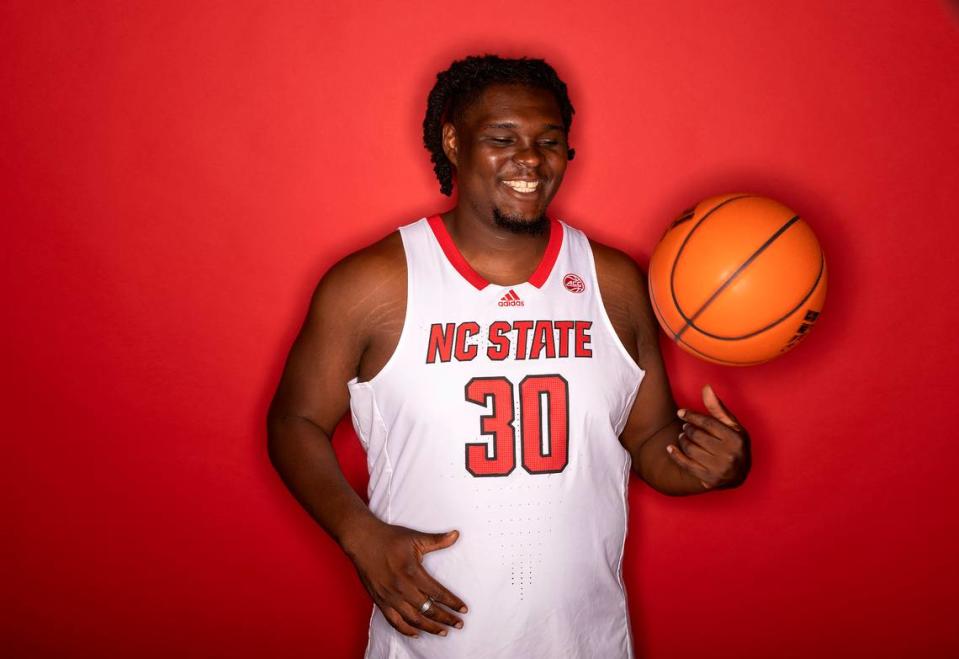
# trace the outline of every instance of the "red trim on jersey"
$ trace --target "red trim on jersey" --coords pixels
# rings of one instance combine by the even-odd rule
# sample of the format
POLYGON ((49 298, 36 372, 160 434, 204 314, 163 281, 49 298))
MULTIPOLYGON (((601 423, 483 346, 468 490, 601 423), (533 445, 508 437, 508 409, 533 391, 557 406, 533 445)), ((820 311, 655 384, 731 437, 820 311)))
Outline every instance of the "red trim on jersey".
POLYGON ((550 219, 550 234, 548 243, 542 259, 538 266, 529 279, 529 283, 540 289, 545 283, 558 257, 563 241, 563 227, 554 219, 550 219))
POLYGON ((440 215, 434 215, 427 220, 444 253, 451 264, 469 283, 480 291, 490 283, 472 268, 457 248, 446 228, 440 215))
MULTIPOLYGON (((479 290, 484 289, 490 283, 472 268, 456 246, 445 226, 440 215, 435 215, 428 218, 428 223, 445 255, 453 267, 472 285, 479 290)), ((556 219, 551 219, 549 226, 550 233, 546 249, 540 262, 527 282, 538 288, 543 286, 557 260, 563 241, 563 228, 556 219)))

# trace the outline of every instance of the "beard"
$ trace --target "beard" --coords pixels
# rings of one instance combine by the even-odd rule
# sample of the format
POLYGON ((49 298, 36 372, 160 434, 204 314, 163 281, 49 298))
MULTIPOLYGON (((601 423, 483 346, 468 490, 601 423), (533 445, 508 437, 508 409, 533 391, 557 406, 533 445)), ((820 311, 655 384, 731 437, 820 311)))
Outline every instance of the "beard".
POLYGON ((521 217, 503 214, 495 206, 493 209, 493 217, 495 225, 508 231, 515 234, 534 235, 541 235, 545 233, 549 225, 549 221, 545 214, 533 219, 525 219, 521 217))

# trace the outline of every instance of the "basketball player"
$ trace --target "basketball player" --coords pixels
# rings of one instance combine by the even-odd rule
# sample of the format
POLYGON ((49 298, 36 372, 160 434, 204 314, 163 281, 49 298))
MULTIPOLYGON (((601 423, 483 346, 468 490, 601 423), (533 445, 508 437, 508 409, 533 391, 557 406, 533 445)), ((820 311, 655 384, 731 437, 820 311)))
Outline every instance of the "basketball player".
POLYGON ((707 385, 702 392, 707 414, 676 410, 659 350, 657 332, 642 271, 622 252, 589 241, 580 231, 546 214, 574 153, 567 141, 573 113, 566 86, 544 61, 483 56, 458 61, 437 77, 424 122, 424 137, 444 194, 458 188, 458 204, 450 211, 415 221, 336 264, 317 285, 305 323, 293 346, 269 414, 269 452, 274 465, 295 497, 347 553, 374 602, 366 657, 523 657, 632 657, 633 649, 621 569, 627 520, 626 491, 630 470, 664 495, 688 495, 742 484, 749 466, 748 434, 707 385), (370 474, 368 508, 345 481, 329 443, 333 430, 348 408, 367 455, 370 474))

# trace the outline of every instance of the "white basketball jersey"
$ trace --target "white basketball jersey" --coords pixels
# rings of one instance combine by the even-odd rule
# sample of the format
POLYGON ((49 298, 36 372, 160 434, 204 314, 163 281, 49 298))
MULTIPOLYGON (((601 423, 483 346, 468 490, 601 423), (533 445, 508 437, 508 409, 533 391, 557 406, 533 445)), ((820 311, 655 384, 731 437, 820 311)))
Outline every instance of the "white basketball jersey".
POLYGON ((424 555, 424 568, 468 604, 463 629, 450 628, 446 638, 423 632, 416 639, 395 631, 374 605, 366 658, 621 658, 634 656, 621 567, 627 520, 627 485, 631 458, 618 439, 644 374, 621 344, 605 312, 598 287, 590 244, 582 232, 553 219, 545 255, 529 281, 508 287, 487 283, 459 254, 439 215, 404 226, 400 230, 407 261, 408 295, 405 320, 397 348, 380 373, 368 382, 349 381, 353 422, 368 457, 370 509, 380 520, 426 532, 461 531, 453 546, 424 555))

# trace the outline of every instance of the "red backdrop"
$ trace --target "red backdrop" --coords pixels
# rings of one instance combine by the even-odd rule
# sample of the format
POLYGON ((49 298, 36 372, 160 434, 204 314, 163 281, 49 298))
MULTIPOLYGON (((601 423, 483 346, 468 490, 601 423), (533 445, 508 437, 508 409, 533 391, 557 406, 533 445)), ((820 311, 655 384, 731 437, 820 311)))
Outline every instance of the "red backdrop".
MULTIPOLYGON (((663 344, 678 403, 700 407, 699 386, 710 381, 754 434, 754 472, 739 490, 688 498, 665 498, 633 480, 626 568, 637 650, 650 659, 690 657, 955 656, 959 651, 954 615, 957 605, 956 385, 955 189, 959 172, 959 11, 944 1, 573 2, 474 3, 6 2, 0 10, 0 51, 4 312, 3 536, 0 633, 7 657, 352 657, 363 652, 370 604, 348 561, 287 493, 265 456, 265 411, 316 281, 333 261, 404 223, 446 207, 420 143, 420 123, 432 77, 455 57, 481 51, 546 56, 568 81, 577 111, 572 138, 579 154, 554 205, 555 214, 646 262, 667 221, 704 196, 742 190, 771 196, 793 207, 817 230, 830 266, 830 289, 824 314, 806 342, 774 363, 740 370, 707 365, 663 344)), ((334 441, 352 483, 365 489, 365 456, 345 426, 334 441)))

